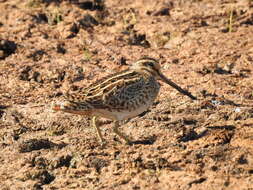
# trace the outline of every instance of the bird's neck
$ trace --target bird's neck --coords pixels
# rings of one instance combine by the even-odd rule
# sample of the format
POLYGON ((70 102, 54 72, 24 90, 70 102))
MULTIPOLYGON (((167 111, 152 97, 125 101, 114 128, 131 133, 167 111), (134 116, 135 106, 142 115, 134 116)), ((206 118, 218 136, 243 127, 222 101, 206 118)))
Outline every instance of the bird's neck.
POLYGON ((154 77, 155 79, 155 72, 149 69, 145 68, 139 68, 141 69, 136 69, 135 71, 141 74, 143 74, 148 77, 154 77))

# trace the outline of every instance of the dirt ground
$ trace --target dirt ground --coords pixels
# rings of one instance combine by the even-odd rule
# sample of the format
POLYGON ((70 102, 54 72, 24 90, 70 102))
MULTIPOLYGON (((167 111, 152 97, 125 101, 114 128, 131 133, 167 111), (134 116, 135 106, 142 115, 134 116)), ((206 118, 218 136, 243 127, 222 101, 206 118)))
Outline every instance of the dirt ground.
POLYGON ((17 189, 74 189, 137 190, 141 189, 196 190, 253 190, 253 28, 253 0, 247 0, 97 0, 91 1, 79 0, 0 0, 0 158, 0 185, 2 190, 17 189), (121 124, 121 130, 135 140, 134 145, 125 145, 112 131, 112 121, 101 119, 103 133, 107 143, 105 147, 100 146, 93 128, 89 124, 91 119, 65 113, 53 113, 50 108, 52 102, 60 100, 67 91, 77 92, 103 76, 122 70, 142 56, 154 57, 161 62, 165 75, 196 96, 199 100, 193 101, 163 83, 159 96, 148 112, 121 124))

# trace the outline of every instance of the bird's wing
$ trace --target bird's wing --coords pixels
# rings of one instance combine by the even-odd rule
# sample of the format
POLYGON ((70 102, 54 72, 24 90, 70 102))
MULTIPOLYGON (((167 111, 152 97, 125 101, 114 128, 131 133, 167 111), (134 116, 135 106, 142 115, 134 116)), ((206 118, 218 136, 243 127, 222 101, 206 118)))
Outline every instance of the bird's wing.
POLYGON ((116 109, 118 110, 123 109, 135 99, 139 96, 142 95, 145 82, 145 80, 143 76, 136 72, 130 71, 123 71, 125 72, 118 73, 102 79, 97 82, 90 87, 86 89, 85 94, 85 98, 83 103, 91 105, 95 109, 110 109, 108 110, 116 109))
POLYGON ((129 109, 129 107, 137 106, 136 105, 136 104, 142 97, 143 99, 145 95, 144 90, 145 92, 145 79, 142 77, 136 77, 136 78, 121 80, 118 81, 118 85, 116 85, 110 88, 103 96, 103 102, 109 109, 118 110, 125 109, 123 110, 129 109))

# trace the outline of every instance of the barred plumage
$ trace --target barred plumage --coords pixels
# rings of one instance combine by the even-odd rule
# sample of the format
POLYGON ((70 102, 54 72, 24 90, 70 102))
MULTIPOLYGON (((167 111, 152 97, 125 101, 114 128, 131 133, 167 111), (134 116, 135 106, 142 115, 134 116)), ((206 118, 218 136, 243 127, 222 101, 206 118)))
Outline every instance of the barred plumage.
POLYGON ((89 117, 93 117, 93 126, 96 128, 99 138, 103 144, 104 141, 99 128, 96 123, 96 117, 103 117, 114 120, 114 132, 116 133, 128 143, 131 141, 124 135, 118 131, 119 121, 128 119, 136 116, 147 110, 151 106, 158 94, 160 87, 160 85, 157 80, 161 80, 175 88, 180 92, 188 96, 192 99, 197 99, 188 92, 184 90, 168 79, 160 72, 160 65, 155 59, 149 58, 143 58, 134 63, 129 69, 107 76, 90 85, 88 88, 83 89, 83 91, 74 95, 67 95, 65 103, 53 105, 53 110, 66 112, 76 114, 85 115, 89 117))

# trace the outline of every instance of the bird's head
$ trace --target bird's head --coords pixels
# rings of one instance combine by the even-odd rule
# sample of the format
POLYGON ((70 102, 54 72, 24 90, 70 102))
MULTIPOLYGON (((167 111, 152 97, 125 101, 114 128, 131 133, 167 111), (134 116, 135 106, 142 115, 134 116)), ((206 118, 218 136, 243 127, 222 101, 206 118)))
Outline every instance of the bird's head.
POLYGON ((161 66, 159 62, 155 59, 148 57, 144 57, 135 62, 130 68, 131 69, 135 70, 138 72, 142 72, 151 74, 154 77, 158 80, 160 80, 171 86, 176 89, 181 93, 185 95, 186 95, 192 99, 198 99, 192 95, 191 94, 191 93, 183 89, 166 77, 161 71, 161 66))
POLYGON ((160 72, 161 68, 161 67, 158 61, 155 59, 147 57, 146 57, 139 59, 139 60, 132 64, 132 66, 130 68, 137 71, 150 73, 153 76, 157 79, 160 79, 159 74, 160 76, 161 70, 160 72))

